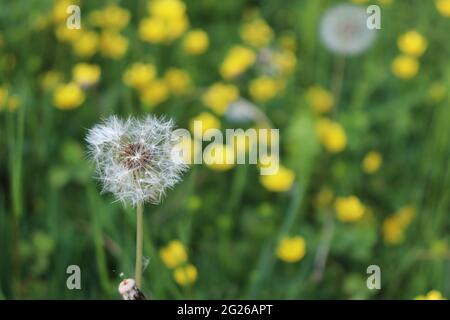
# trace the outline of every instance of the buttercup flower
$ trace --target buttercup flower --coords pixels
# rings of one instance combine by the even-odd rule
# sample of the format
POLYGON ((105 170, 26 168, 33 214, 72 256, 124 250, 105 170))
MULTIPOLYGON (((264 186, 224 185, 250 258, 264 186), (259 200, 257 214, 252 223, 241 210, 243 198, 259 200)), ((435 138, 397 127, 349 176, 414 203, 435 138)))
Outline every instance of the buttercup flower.
POLYGON ((126 53, 128 46, 128 39, 120 35, 119 33, 110 31, 106 31, 101 34, 100 41, 100 52, 105 56, 114 59, 118 59, 122 57, 126 53))
POLYGON ((142 89, 147 85, 155 78, 156 74, 156 69, 154 65, 150 64, 134 63, 126 70, 123 76, 123 80, 126 85, 133 87, 137 89, 142 89))
POLYGON ((182 95, 186 93, 190 89, 191 81, 189 74, 185 71, 181 69, 173 68, 169 68, 164 75, 164 79, 171 93, 175 95, 182 95))
POLYGON ((274 192, 284 192, 289 190, 292 186, 294 182, 295 178, 295 173, 291 170, 280 165, 278 170, 275 174, 271 175, 261 175, 260 180, 261 184, 268 190, 274 192))
POLYGON ((328 112, 333 108, 334 104, 334 97, 331 92, 319 86, 311 86, 306 92, 306 98, 308 102, 312 107, 315 113, 322 114, 328 112))
POLYGON ((170 268, 175 268, 187 261, 187 254, 185 246, 178 240, 172 240, 165 247, 160 250, 160 256, 166 266, 170 268))
POLYGON ((418 71, 420 66, 419 63, 416 58, 404 55, 400 55, 393 60, 391 67, 392 71, 398 78, 405 79, 409 79, 413 77, 417 74, 418 71))
POLYGON ((251 66, 253 65, 256 59, 256 55, 251 49, 241 46, 236 46, 231 48, 220 67, 220 72, 223 78, 230 79, 238 76, 247 70, 251 66))
POLYGON ((391 245, 397 245, 403 242, 405 237, 405 233, 407 228, 415 216, 415 207, 410 205, 402 208, 394 214, 386 218, 383 222, 382 230, 383 232, 383 238, 385 243, 391 245))
POLYGON ((79 36, 72 40, 72 47, 75 54, 76 55, 83 58, 90 57, 96 53, 99 43, 99 38, 96 32, 88 31, 84 31, 79 34, 79 36))
POLYGON ((187 286, 192 284, 196 281, 198 273, 197 269, 194 265, 190 264, 186 265, 188 266, 177 268, 174 272, 174 278, 176 282, 177 283, 182 286, 187 286))
POLYGON ((363 160, 363 161, 362 165, 365 172, 370 174, 376 172, 380 167, 383 161, 382 156, 379 152, 374 151, 370 151, 372 152, 367 153, 363 160))
POLYGON ((319 140, 323 145, 328 152, 333 153, 338 153, 345 149, 347 143, 347 139, 346 134, 343 128, 339 123, 330 120, 325 118, 324 119, 320 119, 316 126, 316 131, 318 135, 319 140))
POLYGON ((110 29, 117 29, 119 30, 125 27, 129 23, 130 17, 130 13, 129 11, 118 6, 113 4, 108 6, 101 10, 95 10, 90 13, 88 18, 90 23, 94 26, 110 29))
POLYGON ((95 84, 99 81, 101 72, 101 68, 97 65, 93 65, 85 63, 79 63, 73 67, 72 73, 73 75, 73 79, 76 83, 82 87, 87 87, 91 86, 95 84))
POLYGON ((200 29, 194 29, 196 30, 189 31, 185 36, 183 43, 183 50, 187 53, 193 55, 198 55, 203 53, 207 50, 209 43, 209 41, 208 36, 206 32, 200 29))
POLYGON ((292 263, 298 262, 304 257, 306 250, 306 246, 303 237, 299 236, 292 237, 283 237, 279 243, 277 249, 276 254, 278 258, 285 262, 292 263))
POLYGON ((76 108, 80 106, 84 102, 85 96, 82 90, 77 84, 73 83, 69 83, 67 84, 61 84, 56 87, 54 93, 53 98, 53 102, 55 106, 59 109, 64 110, 68 110, 76 108))
POLYGON ((241 27, 240 32, 241 37, 245 43, 257 48, 263 47, 269 44, 273 37, 273 32, 269 25, 262 19, 259 18, 252 21, 246 23, 241 27))
POLYGON ((363 215, 365 211, 365 207, 356 196, 349 196, 347 197, 338 197, 335 202, 335 206, 337 217, 340 221, 345 222, 353 222, 359 220, 363 215))
POLYGON ((440 13, 442 15, 446 17, 450 17, 450 0, 435 0, 435 3, 436 7, 440 13))
POLYGON ((221 115, 225 114, 230 104, 238 99, 239 95, 239 91, 237 87, 233 85, 229 84, 219 83, 215 83, 209 87, 206 91, 203 96, 203 103, 207 106, 214 110, 217 114, 221 115))
POLYGON ((181 174, 189 167, 174 156, 173 148, 176 143, 173 131, 173 122, 149 116, 140 119, 132 118, 121 120, 115 116, 111 116, 103 122, 90 129, 86 138, 88 144, 90 157, 96 164, 98 179, 103 183, 103 192, 112 192, 118 200, 125 203, 129 201, 133 206, 147 202, 155 204, 160 203, 167 189, 171 188, 181 180, 181 174))
POLYGON ((399 48, 404 54, 412 56, 417 57, 421 56, 425 51, 427 47, 427 42, 425 38, 421 34, 416 31, 412 30, 400 36, 397 43, 399 48))
POLYGON ((376 34, 376 30, 371 30, 366 26, 367 16, 365 9, 351 4, 339 4, 326 11, 320 22, 320 34, 323 44, 331 51, 341 55, 350 56, 359 54, 365 51, 373 43, 376 34))
POLYGON ((415 297, 415 300, 447 300, 443 297, 442 293, 436 290, 431 290, 425 295, 420 295, 415 297))
POLYGON ((167 84, 162 80, 156 80, 152 81, 147 85, 140 90, 140 97, 142 102, 150 106, 155 106, 167 100, 169 95, 169 90, 167 84))
POLYGON ((250 94, 254 100, 258 101, 263 102, 267 101, 273 98, 278 92, 280 88, 280 82, 274 79, 267 76, 261 76, 251 81, 249 86, 249 90, 250 94))

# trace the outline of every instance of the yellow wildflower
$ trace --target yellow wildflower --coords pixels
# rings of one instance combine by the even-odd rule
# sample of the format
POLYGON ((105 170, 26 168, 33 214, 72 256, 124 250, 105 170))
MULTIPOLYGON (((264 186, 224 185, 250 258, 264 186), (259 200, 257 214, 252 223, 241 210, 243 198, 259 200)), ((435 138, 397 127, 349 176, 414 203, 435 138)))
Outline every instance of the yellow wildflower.
POLYGON ((62 42, 72 42, 76 40, 82 35, 83 31, 80 30, 82 29, 71 29, 67 28, 66 24, 61 24, 55 27, 55 35, 58 40, 62 42))
POLYGON ((174 272, 174 278, 176 282, 177 283, 182 286, 187 286, 192 284, 195 283, 198 274, 197 269, 194 265, 190 264, 186 265, 188 266, 177 268, 174 272))
POLYGON ((165 265, 170 268, 175 268, 179 266, 187 261, 187 252, 185 246, 178 240, 172 240, 164 247, 160 251, 160 256, 165 265))
POLYGON ((437 9, 440 13, 442 15, 446 17, 450 17, 450 0, 436 0, 435 3, 437 9))
POLYGON ((347 143, 347 139, 345 131, 339 123, 330 120, 325 118, 320 120, 316 126, 316 131, 318 135, 319 140, 323 145, 328 152, 332 153, 336 153, 340 152, 345 149, 347 143))
POLYGON ((170 92, 176 95, 181 95, 186 93, 190 88, 191 80, 188 73, 181 69, 173 68, 169 68, 164 75, 164 79, 169 88, 170 92))
POLYGON ((278 170, 275 174, 269 175, 260 175, 260 182, 263 186, 265 188, 270 191, 275 192, 284 192, 289 190, 292 186, 294 182, 295 178, 295 173, 291 170, 280 165, 278 170))
POLYGON ((322 114, 330 111, 334 106, 335 102, 333 94, 327 90, 319 86, 311 86, 306 92, 306 98, 308 102, 312 107, 314 112, 318 114, 322 114))
POLYGON ((412 206, 405 206, 397 212, 391 216, 386 218, 383 222, 383 238, 386 243, 392 245, 397 245, 403 242, 405 234, 406 229, 411 222, 415 215, 415 208, 412 206))
POLYGON ((196 29, 187 33, 184 39, 183 44, 183 49, 186 53, 194 55, 198 55, 204 53, 207 49, 209 45, 209 41, 208 36, 206 32, 200 29, 196 29))
POLYGON ((420 295, 415 297, 415 300, 447 300, 443 297, 442 293, 436 290, 431 290, 425 295, 420 295))
POLYGON ((208 129, 219 129, 221 125, 221 123, 219 119, 210 113, 208 112, 202 112, 191 120, 190 125, 190 129, 193 134, 194 132, 194 124, 196 121, 200 122, 202 126, 202 130, 201 134, 203 135, 208 129))
POLYGON ((399 37, 397 44, 399 48, 402 53, 415 57, 421 56, 425 51, 427 47, 427 42, 425 38, 419 33, 417 31, 411 30, 404 34, 399 37))
POLYGON ((273 37, 273 32, 271 28, 264 20, 260 19, 256 19, 247 23, 246 23, 241 27, 240 32, 241 37, 245 43, 257 48, 263 47, 269 44, 273 37))
POLYGON ((209 145, 205 148, 203 161, 204 161, 207 167, 213 170, 218 171, 226 171, 234 167, 235 163, 235 157, 234 148, 229 145, 225 145, 218 143, 214 143, 209 145))
POLYGON ((65 23, 66 20, 68 16, 67 9, 70 5, 78 4, 76 3, 79 1, 65 0, 58 0, 54 2, 54 5, 52 9, 52 17, 54 22, 57 23, 65 23))
POLYGON ((276 254, 278 258, 285 262, 292 263, 298 262, 305 256, 306 250, 306 246, 304 238, 300 236, 289 237, 285 236, 280 241, 277 248, 276 254))
POLYGON ((379 152, 373 151, 371 151, 365 155, 362 165, 365 172, 370 174, 375 172, 379 169, 381 165, 383 160, 382 156, 379 152))
POLYGON ((365 211, 365 207, 356 196, 350 196, 346 197, 338 197, 335 201, 335 208, 338 219, 343 222, 353 222, 359 220, 363 215, 365 211))
POLYGON ((277 69, 282 75, 286 75, 293 72, 295 70, 297 63, 297 59, 294 53, 288 50, 284 50, 282 51, 276 52, 273 57, 275 65, 277 69))
POLYGON ((133 63, 125 72, 123 76, 123 80, 125 84, 129 86, 137 89, 141 89, 147 85, 152 81, 153 81, 156 75, 156 67, 152 64, 137 63, 133 63))
POLYGON ((224 115, 228 108, 231 103, 238 99, 239 95, 239 91, 237 87, 231 84, 215 83, 209 87, 203 95, 203 103, 210 108, 220 115, 224 115))
POLYGON ((260 76, 250 82, 249 89, 250 94, 254 100, 261 102, 267 101, 273 98, 278 92, 280 87, 280 83, 274 79, 267 76, 260 76))
POLYGON ((56 87, 54 93, 53 98, 53 102, 56 108, 63 110, 70 110, 78 107, 84 102, 85 96, 83 92, 77 84, 73 83, 69 83, 67 84, 61 84, 56 87))
POLYGON ((77 38, 72 41, 72 47, 76 56, 83 57, 90 57, 94 55, 97 50, 99 42, 99 38, 96 32, 89 31, 85 31, 80 34, 77 38))
POLYGON ((130 18, 130 13, 129 11, 114 4, 108 6, 101 10, 95 10, 90 13, 88 18, 90 23, 94 26, 99 27, 110 29, 115 29, 119 30, 123 28, 128 25, 130 18))
POLYGON ((420 66, 418 61, 416 58, 404 55, 400 55, 393 60, 391 67, 393 74, 402 79, 409 79, 415 76, 418 72, 420 66))
POLYGON ((150 106, 155 106, 167 100, 169 95, 169 90, 166 83, 162 80, 153 80, 147 85, 141 89, 140 93, 141 101, 146 104, 150 106))
POLYGON ((100 52, 106 57, 114 59, 118 59, 122 57, 126 53, 128 46, 128 39, 120 35, 119 33, 111 31, 105 31, 101 34, 100 41, 100 52))
POLYGON ((249 67, 253 65, 256 59, 256 55, 251 49, 241 46, 233 46, 230 50, 224 60, 220 67, 220 72, 223 78, 230 79, 235 77, 241 74, 246 71, 249 67))
POLYGON ((96 65, 84 63, 79 63, 74 66, 72 71, 73 79, 76 83, 82 87, 87 87, 91 86, 95 84, 99 81, 101 72, 100 66, 96 65))

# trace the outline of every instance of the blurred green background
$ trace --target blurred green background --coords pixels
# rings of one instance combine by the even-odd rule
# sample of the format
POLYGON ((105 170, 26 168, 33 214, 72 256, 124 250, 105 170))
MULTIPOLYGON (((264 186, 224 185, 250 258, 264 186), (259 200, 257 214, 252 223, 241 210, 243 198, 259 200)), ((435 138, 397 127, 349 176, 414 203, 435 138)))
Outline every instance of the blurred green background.
POLYGON ((409 299, 429 293, 450 297, 449 211, 450 207, 450 41, 450 1, 394 0, 352 1, 364 11, 368 4, 381 5, 382 27, 370 47, 359 55, 343 57, 326 48, 319 33, 321 19, 330 7, 351 1, 300 0, 286 1, 194 0, 104 1, 0 0, 0 299, 120 299, 117 288, 122 276, 133 277, 135 247, 135 214, 133 208, 116 203, 111 195, 102 195, 85 152, 86 130, 108 115, 140 115, 150 113, 172 117, 180 128, 189 128, 192 119, 202 119, 207 126, 225 128, 271 127, 280 129, 280 175, 262 179, 256 165, 239 165, 229 168, 194 165, 160 206, 145 206, 145 263, 143 292, 154 299, 181 298, 409 299), (67 5, 78 4, 81 9, 81 30, 66 29, 67 5), (68 265, 80 265, 82 290, 68 290, 66 284, 68 265), (381 267, 381 290, 369 290, 366 285, 368 265, 381 267), (242 121, 234 112, 242 107, 252 116, 242 121), (248 104, 230 106, 240 95, 248 104))

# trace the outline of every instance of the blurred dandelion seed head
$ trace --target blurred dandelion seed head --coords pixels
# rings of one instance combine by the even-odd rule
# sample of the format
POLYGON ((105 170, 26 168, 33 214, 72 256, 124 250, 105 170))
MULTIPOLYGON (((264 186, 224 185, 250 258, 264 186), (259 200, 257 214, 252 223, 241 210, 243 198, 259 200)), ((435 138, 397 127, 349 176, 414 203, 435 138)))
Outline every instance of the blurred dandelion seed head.
POLYGON ((181 180, 181 175, 188 167, 173 156, 173 149, 176 144, 173 128, 173 122, 149 116, 141 119, 129 118, 124 121, 112 115, 102 123, 97 125, 90 129, 86 138, 88 145, 90 157, 96 165, 98 178, 102 183, 104 192, 112 192, 118 200, 124 203, 129 202, 134 206, 140 203, 148 202, 154 204, 160 203, 167 189, 172 187, 181 180))
POLYGON ((320 37, 325 47, 336 54, 347 56, 351 56, 360 54, 368 49, 375 39, 376 34, 376 30, 369 30, 366 25, 368 17, 364 9, 356 5, 346 4, 334 6, 324 13, 320 23, 320 37))

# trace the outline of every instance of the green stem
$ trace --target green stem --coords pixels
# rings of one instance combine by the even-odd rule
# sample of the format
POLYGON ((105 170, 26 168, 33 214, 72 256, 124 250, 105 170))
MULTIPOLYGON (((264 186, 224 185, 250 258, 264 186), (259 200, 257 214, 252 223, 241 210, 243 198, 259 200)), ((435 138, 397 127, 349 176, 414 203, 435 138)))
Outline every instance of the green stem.
POLYGON ((143 249, 143 204, 138 202, 136 211, 137 217, 136 228, 136 257, 135 276, 136 284, 138 288, 142 289, 142 271, 143 249))

